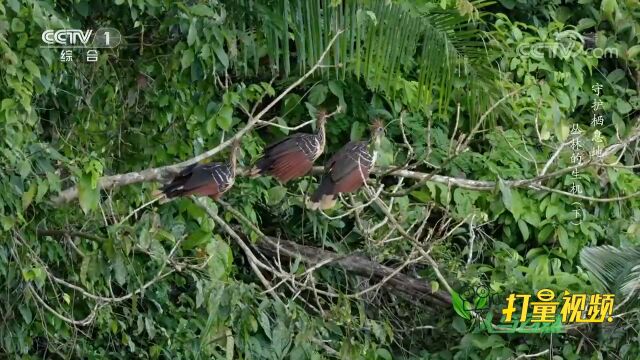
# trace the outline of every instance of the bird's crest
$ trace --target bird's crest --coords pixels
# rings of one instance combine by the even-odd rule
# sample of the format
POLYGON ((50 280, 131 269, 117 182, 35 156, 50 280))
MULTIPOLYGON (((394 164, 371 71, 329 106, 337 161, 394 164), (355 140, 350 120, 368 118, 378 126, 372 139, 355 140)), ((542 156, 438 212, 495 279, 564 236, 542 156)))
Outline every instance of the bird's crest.
POLYGON ((383 132, 385 128, 385 124, 384 123, 381 119, 377 118, 376 117, 370 126, 370 129, 372 133, 374 133, 383 132))

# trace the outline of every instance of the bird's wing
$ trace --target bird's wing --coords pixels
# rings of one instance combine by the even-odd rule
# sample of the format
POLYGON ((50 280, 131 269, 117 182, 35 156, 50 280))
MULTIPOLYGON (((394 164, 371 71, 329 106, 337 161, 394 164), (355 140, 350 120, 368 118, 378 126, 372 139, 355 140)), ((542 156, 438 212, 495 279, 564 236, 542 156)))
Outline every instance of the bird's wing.
POLYGON ((223 188, 223 185, 229 182, 228 175, 229 177, 226 164, 220 163, 211 163, 198 166, 192 169, 190 176, 183 186, 182 191, 187 192, 197 189, 209 184, 214 183, 220 188, 223 188))
POLYGON ((271 144, 265 148, 264 153, 271 157, 276 157, 282 154, 287 153, 293 151, 299 151, 300 149, 298 143, 300 140, 306 136, 312 136, 309 134, 301 133, 297 133, 290 136, 284 138, 276 142, 271 144))
POLYGON ((338 182, 355 172, 360 172, 359 165, 363 171, 363 175, 366 176, 371 165, 371 158, 367 148, 367 142, 363 141, 354 141, 348 143, 329 159, 326 166, 326 171, 331 177, 334 182, 338 182))

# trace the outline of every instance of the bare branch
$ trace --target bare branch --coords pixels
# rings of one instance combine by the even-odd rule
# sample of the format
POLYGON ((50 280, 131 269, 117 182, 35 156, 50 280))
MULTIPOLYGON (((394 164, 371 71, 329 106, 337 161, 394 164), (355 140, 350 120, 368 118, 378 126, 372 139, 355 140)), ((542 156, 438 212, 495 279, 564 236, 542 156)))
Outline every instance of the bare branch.
POLYGON ((81 320, 75 320, 67 317, 61 314, 54 309, 49 305, 38 295, 37 291, 33 288, 32 284, 28 283, 27 287, 34 298, 46 309, 54 315, 60 319, 72 325, 77 326, 87 326, 91 324, 95 318, 98 309, 100 305, 99 303, 96 304, 90 313, 87 317, 81 320))
POLYGON ((520 355, 514 359, 516 360, 528 358, 533 358, 542 356, 547 354, 548 352, 549 354, 549 349, 547 349, 538 353, 530 354, 524 354, 520 355))
POLYGON ((258 264, 260 264, 264 267, 268 267, 255 257, 255 256, 239 235, 222 219, 207 206, 202 199, 194 198, 194 200, 217 224, 223 228, 240 247, 246 255, 252 269, 265 288, 268 289, 270 294, 276 298, 280 298, 273 290, 268 280, 264 276, 258 268, 258 264))

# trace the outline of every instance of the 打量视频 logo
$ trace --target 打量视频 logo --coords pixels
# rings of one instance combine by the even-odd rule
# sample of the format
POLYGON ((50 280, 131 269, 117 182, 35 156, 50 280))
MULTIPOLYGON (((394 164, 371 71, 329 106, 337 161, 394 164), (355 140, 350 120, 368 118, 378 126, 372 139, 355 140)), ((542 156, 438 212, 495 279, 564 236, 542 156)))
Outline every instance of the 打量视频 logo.
POLYGON ((478 286, 469 286, 460 293, 453 292, 452 297, 453 307, 457 314, 466 320, 480 321, 480 327, 490 333, 563 333, 567 324, 612 322, 615 297, 613 294, 573 294, 566 290, 561 294, 561 298, 557 298, 555 292, 550 289, 542 289, 536 292, 535 299, 530 294, 519 294, 513 293, 505 296, 493 291, 484 285, 478 286), (494 323, 493 319, 496 314, 502 319, 499 323, 494 323))

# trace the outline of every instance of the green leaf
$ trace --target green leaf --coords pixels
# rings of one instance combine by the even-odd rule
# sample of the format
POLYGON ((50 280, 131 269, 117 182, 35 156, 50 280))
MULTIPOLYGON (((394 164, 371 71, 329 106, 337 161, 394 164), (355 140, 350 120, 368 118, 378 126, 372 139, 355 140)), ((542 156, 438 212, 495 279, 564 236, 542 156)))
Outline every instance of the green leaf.
POLYGON ((376 350, 376 356, 383 359, 388 360, 392 360, 393 358, 390 352, 387 350, 383 348, 380 348, 376 350))
POLYGON ((17 0, 8 0, 7 4, 8 4, 11 9, 16 13, 19 13, 20 9, 20 2, 17 0))
POLYGON ((525 241, 528 240, 529 236, 529 230, 527 225, 525 221, 521 220, 518 220, 518 226, 522 234, 523 238, 525 241))
POLYGON ((222 46, 214 46, 213 49, 216 55, 216 56, 225 69, 229 67, 229 61, 227 53, 224 50, 222 46))
POLYGON ((488 301, 488 296, 483 297, 479 296, 474 299, 474 309, 479 310, 483 310, 487 307, 488 301))
POLYGON ((205 129, 207 134, 210 135, 217 131, 215 128, 216 126, 216 117, 212 117, 207 120, 205 129))
POLYGON ((630 60, 635 60, 635 58, 640 52, 640 45, 634 45, 627 50, 627 59, 630 60))
POLYGON ((112 264, 116 281, 121 286, 125 284, 127 280, 127 271, 124 263, 124 259, 122 255, 118 254, 115 258, 112 264))
POLYGON ((608 81, 614 84, 618 83, 618 82, 626 77, 626 74, 624 70, 618 68, 607 75, 607 81, 608 81))
POLYGON ((500 179, 498 183, 500 190, 502 194, 502 200, 505 206, 513 215, 516 220, 519 220, 524 210, 522 198, 518 191, 510 188, 500 179))
POLYGON ((202 4, 198 4, 193 6, 189 8, 189 10, 193 15, 198 16, 202 16, 213 17, 216 15, 214 11, 209 7, 206 5, 202 4))
POLYGON ((192 232, 182 243, 181 247, 186 250, 189 250, 198 247, 202 246, 212 241, 212 233, 209 231, 207 231, 200 229, 199 230, 192 232))
POLYGON ((606 16, 610 18, 612 15, 617 6, 617 4, 616 0, 603 0, 601 4, 601 9, 606 16))
POLYGON ((209 263, 208 270, 209 276, 211 279, 224 280, 229 272, 233 264, 233 255, 231 249, 228 244, 219 237, 215 237, 207 246, 206 249, 207 253, 212 257, 209 263))
POLYGON ((352 124, 351 128, 350 139, 352 141, 356 141, 362 139, 365 130, 365 126, 359 122, 355 120, 352 124))
POLYGON ((578 26, 576 26, 576 31, 580 31, 588 29, 597 25, 596 21, 594 19, 588 18, 583 18, 578 22, 578 26))
POLYGON ((153 339, 155 335, 155 330, 152 319, 148 317, 145 317, 144 321, 146 330, 148 335, 149 335, 149 339, 153 339))
POLYGON ((189 46, 193 45, 197 39, 196 20, 192 21, 189 27, 187 38, 187 42, 189 46))
POLYGON ((224 105, 220 110, 216 118, 217 125, 222 129, 226 131, 230 129, 232 124, 233 119, 232 117, 233 113, 233 109, 234 108, 229 105, 224 105))
POLYGON ((485 350, 493 347, 497 347, 504 344, 504 340, 500 336, 496 335, 472 334, 467 334, 462 341, 466 343, 469 339, 474 346, 481 350, 485 350))
POLYGON ((273 205, 277 204, 283 200, 286 195, 287 191, 286 187, 280 186, 276 186, 268 190, 267 197, 267 202, 269 205, 273 205))
POLYGON ((310 103, 317 107, 318 106, 322 104, 325 100, 327 95, 328 90, 327 86, 326 86, 322 84, 317 84, 319 85, 314 86, 310 92, 308 98, 310 103))
POLYGON ((84 213, 87 214, 92 210, 96 209, 99 202, 100 192, 98 188, 92 188, 91 184, 92 180, 92 176, 89 174, 83 174, 80 179, 78 186, 78 196, 80 205, 84 213))
POLYGON ((625 114, 629 113, 632 109, 631 105, 627 102, 624 100, 620 98, 619 97, 616 101, 616 104, 617 110, 619 113, 624 115, 625 114))
POLYGON ((512 200, 513 198, 511 190, 504 182, 501 178, 498 183, 500 191, 501 191, 502 195, 502 201, 506 208, 510 210, 512 207, 512 200))
POLYGON ((193 50, 189 49, 184 51, 181 60, 181 65, 183 70, 189 67, 193 63, 194 59, 194 54, 193 50))
POLYGON ((429 193, 423 191, 419 191, 415 190, 417 191, 413 191, 409 194, 418 200, 424 203, 428 203, 431 199, 431 197, 429 193))
POLYGON ((271 326, 269 318, 265 312, 260 312, 260 316, 259 316, 258 320, 261 326, 267 337, 267 338, 271 340, 271 326))
POLYGON ((345 102, 343 89, 342 85, 339 81, 331 80, 333 81, 329 81, 328 86, 330 91, 337 97, 339 101, 339 105, 342 109, 343 113, 345 111, 347 107, 345 102))
POLYGON ((75 8, 82 17, 87 17, 89 13, 89 6, 87 2, 83 0, 75 4, 75 8))
POLYGON ((11 23, 11 28, 12 32, 17 32, 15 33, 23 32, 25 29, 25 25, 21 20, 17 18, 13 18, 12 22, 11 23))
POLYGON ((36 202, 40 202, 48 191, 49 185, 47 182, 48 181, 40 180, 39 179, 37 189, 36 202))
POLYGON ((546 242, 546 241, 554 230, 554 227, 551 225, 547 225, 542 228, 542 229, 538 234, 538 243, 541 244, 546 242))
POLYGON ((577 239, 573 240, 570 240, 567 231, 562 226, 558 226, 556 230, 556 235, 560 244, 567 254, 567 255, 571 260, 577 253, 577 239))
POLYGON ((20 305, 18 307, 20 313, 27 324, 30 324, 32 320, 32 313, 28 305, 24 303, 20 303, 20 305))
POLYGON ((28 190, 29 191, 24 192, 22 196, 22 208, 23 210, 28 208, 28 207, 31 203, 35 195, 37 187, 35 182, 32 182, 28 190))
POLYGON ((41 77, 40 72, 40 70, 38 66, 30 60, 25 60, 23 64, 32 75, 32 76, 36 78, 40 78, 41 77))
POLYGON ((464 304, 464 300, 457 292, 453 291, 451 295, 452 299, 452 304, 456 313, 461 317, 467 320, 471 318, 471 316, 469 312, 466 308, 464 304))

